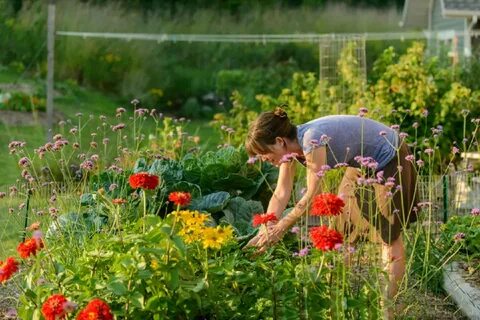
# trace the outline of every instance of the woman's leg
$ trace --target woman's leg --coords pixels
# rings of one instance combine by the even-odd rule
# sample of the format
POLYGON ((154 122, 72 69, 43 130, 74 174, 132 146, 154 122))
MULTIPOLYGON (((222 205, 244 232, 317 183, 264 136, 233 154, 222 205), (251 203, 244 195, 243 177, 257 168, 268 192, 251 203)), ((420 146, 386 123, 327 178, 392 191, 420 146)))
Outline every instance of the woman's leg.
POLYGON ((404 244, 403 245, 402 234, 397 239, 388 244, 382 243, 382 257, 383 267, 388 279, 385 279, 383 296, 384 300, 384 319, 394 319, 394 304, 399 288, 404 276, 405 272, 406 260, 404 244))

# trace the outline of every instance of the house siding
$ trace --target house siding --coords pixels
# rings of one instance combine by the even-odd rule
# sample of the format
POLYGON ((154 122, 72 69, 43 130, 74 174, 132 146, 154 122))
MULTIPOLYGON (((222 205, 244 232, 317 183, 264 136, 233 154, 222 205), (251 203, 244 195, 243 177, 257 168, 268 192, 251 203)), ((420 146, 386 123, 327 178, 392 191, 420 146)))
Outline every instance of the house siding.
MULTIPOLYGON (((444 18, 442 15, 442 7, 441 0, 434 0, 432 11, 432 31, 437 32, 447 30, 452 30, 459 34, 457 37, 458 40, 457 45, 457 51, 460 56, 463 56, 464 52, 465 41, 463 33, 466 31, 466 18, 444 18)), ((431 40, 429 44, 432 54, 440 54, 442 50, 451 50, 451 42, 439 40, 431 40)))

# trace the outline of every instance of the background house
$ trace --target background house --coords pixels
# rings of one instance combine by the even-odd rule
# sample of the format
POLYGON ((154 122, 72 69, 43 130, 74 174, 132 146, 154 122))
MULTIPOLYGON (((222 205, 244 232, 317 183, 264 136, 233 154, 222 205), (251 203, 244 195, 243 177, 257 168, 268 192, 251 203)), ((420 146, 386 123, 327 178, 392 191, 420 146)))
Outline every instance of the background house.
POLYGON ((406 0, 404 5, 403 16, 401 23, 404 28, 426 30, 430 35, 428 43, 429 54, 440 55, 444 49, 454 60, 463 57, 468 57, 475 53, 479 41, 477 38, 480 34, 480 25, 478 19, 480 16, 480 0, 406 0))

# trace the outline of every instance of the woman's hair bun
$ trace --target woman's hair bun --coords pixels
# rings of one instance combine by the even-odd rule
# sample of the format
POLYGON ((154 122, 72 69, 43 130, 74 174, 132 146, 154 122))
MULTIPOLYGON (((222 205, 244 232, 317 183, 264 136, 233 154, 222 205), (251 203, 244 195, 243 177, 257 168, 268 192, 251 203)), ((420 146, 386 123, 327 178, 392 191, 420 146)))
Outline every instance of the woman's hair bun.
POLYGON ((274 115, 279 117, 282 118, 287 118, 287 112, 283 109, 284 105, 282 105, 282 107, 277 107, 276 107, 274 111, 274 115))

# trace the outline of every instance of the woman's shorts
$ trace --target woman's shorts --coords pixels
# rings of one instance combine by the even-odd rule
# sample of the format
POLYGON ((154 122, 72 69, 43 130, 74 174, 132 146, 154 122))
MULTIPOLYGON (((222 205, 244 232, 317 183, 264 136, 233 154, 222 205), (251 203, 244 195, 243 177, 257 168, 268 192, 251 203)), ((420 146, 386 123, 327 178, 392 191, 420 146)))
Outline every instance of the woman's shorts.
POLYGON ((417 219, 415 206, 418 202, 417 175, 415 168, 412 162, 406 160, 405 157, 410 154, 407 144, 401 144, 397 154, 383 169, 383 179, 394 178, 396 184, 392 188, 379 184, 357 186, 357 178, 364 178, 358 169, 348 168, 339 188, 339 194, 345 197, 346 205, 337 225, 347 236, 351 234, 353 239, 366 232, 373 226, 384 243, 389 244, 396 240, 400 235, 402 230, 417 219), (349 203, 349 199, 356 198, 356 203, 349 203), (358 213, 361 212, 361 218, 358 213))

